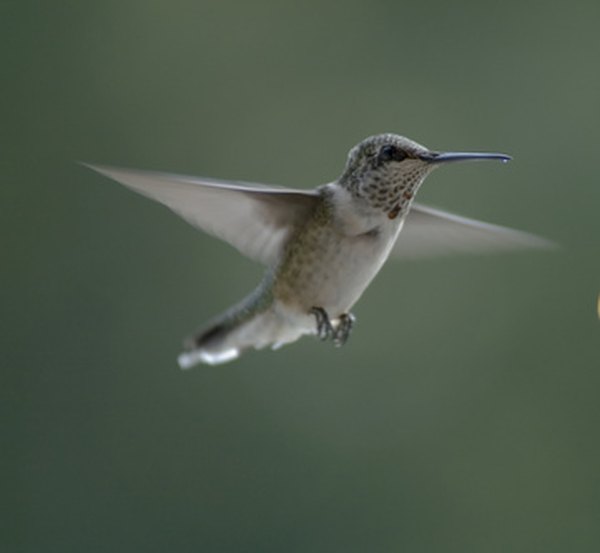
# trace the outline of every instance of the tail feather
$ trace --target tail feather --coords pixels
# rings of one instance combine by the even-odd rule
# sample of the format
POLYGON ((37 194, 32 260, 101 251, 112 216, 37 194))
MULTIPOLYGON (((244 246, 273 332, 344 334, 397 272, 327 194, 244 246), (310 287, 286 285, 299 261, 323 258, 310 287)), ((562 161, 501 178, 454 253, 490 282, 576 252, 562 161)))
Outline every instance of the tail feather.
POLYGON ((204 363, 212 365, 216 365, 230 361, 238 357, 241 352, 241 348, 228 343, 232 341, 227 339, 239 324, 234 321, 225 319, 215 323, 206 329, 194 335, 186 340, 184 344, 185 351, 178 356, 178 363, 182 369, 188 369, 199 363, 204 363))
POLYGON ((185 351, 177 358, 181 369, 188 369, 199 363, 214 365, 225 363, 237 358, 242 353, 249 348, 260 349, 269 346, 276 348, 296 340, 304 334, 314 333, 314 318, 308 314, 295 314, 275 302, 263 311, 251 313, 246 310, 238 311, 231 311, 216 320, 204 330, 188 339, 185 344, 185 351))
POLYGON ((198 350, 187 351, 182 353, 178 356, 178 363, 181 369, 189 369, 201 362, 211 365, 221 364, 236 359, 240 354, 240 350, 233 348, 219 353, 212 353, 200 349, 198 350))

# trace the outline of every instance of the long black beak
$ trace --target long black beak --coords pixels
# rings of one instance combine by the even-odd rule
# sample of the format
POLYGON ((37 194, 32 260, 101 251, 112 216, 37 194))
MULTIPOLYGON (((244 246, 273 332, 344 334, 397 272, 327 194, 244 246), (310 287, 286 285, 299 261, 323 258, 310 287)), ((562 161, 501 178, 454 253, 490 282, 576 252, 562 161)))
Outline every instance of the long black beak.
POLYGON ((423 160, 433 164, 459 161, 480 160, 499 160, 503 162, 506 162, 512 159, 511 156, 499 153, 482 153, 460 152, 429 152, 418 156, 423 160))

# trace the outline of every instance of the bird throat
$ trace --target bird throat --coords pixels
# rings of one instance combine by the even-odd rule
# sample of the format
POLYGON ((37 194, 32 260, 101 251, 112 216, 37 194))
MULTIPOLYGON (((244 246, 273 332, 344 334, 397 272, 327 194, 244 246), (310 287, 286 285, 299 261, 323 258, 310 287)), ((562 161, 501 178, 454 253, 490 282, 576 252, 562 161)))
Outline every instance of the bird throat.
POLYGON ((403 171, 393 170, 376 170, 363 173, 361 182, 356 183, 355 193, 365 201, 374 209, 385 213, 390 220, 406 215, 417 191, 430 169, 425 166, 416 165, 403 171))

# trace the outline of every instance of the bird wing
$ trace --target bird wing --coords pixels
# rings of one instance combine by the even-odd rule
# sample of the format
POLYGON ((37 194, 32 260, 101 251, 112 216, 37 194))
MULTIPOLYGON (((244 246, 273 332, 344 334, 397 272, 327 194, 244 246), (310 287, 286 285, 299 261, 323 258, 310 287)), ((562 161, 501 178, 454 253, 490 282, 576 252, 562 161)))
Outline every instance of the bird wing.
POLYGON ((551 242, 527 233, 452 214, 441 210, 418 204, 414 204, 408 214, 405 223, 392 252, 394 256, 413 259, 464 253, 490 253, 531 248, 549 248, 553 246, 551 242))
POLYGON ((270 265, 276 260, 292 229, 300 222, 306 218, 316 203, 318 196, 317 192, 263 186, 255 184, 230 182, 197 177, 193 177, 88 164, 84 165, 110 178, 143 195, 164 204, 192 225, 226 241, 251 259, 270 265))

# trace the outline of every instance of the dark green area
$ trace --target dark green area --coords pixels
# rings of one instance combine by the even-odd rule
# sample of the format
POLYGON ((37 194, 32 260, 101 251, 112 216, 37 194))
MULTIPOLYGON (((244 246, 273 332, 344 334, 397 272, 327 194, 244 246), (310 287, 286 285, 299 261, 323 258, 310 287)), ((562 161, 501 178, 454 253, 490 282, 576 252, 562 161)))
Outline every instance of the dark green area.
POLYGON ((597 175, 600 113, 599 2, 396 2, 215 2, 177 1, 30 2, 0 1, 2 89, 0 158, 3 255, 0 358, 2 471, 0 549, 9 552, 125 551, 288 552, 590 552, 600 550, 600 406, 600 325, 595 308, 600 286, 600 182, 597 175), (349 344, 341 350, 308 338, 278 352, 251 353, 234 364, 184 373, 175 366, 181 337, 240 298, 258 282, 262 270, 227 246, 194 230, 162 208, 75 164, 76 160, 307 187, 333 179, 342 169, 348 149, 366 135, 394 131, 439 149, 502 151, 515 156, 511 164, 473 164, 442 169, 427 181, 418 199, 473 217, 538 233, 562 244, 560 252, 453 258, 411 264, 389 263, 355 309, 358 322, 349 344))

